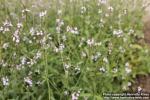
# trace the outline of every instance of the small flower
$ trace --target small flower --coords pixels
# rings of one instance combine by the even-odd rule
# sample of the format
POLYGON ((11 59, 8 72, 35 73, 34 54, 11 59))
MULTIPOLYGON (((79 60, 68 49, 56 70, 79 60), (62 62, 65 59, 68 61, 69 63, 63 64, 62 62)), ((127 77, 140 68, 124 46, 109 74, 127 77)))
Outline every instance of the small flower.
POLYGON ((73 98, 70 100, 78 100, 79 94, 80 96, 80 91, 76 92, 73 92, 71 96, 73 98))
POLYGON ((26 8, 27 9, 23 9, 22 12, 22 13, 26 12, 30 12, 30 10, 26 8))
POLYGON ((13 34, 13 41, 17 43, 21 42, 20 41, 19 32, 18 28, 13 34))
POLYGON ((114 8, 111 6, 109 6, 108 9, 110 12, 114 12, 113 11, 114 8))
POLYGON ((58 10, 57 13, 59 15, 63 14, 62 13, 62 10, 58 10))
POLYGON ((0 27, 0 32, 1 32, 5 29, 3 27, 0 27))
POLYGON ((9 84, 9 80, 7 76, 6 77, 2 77, 2 82, 4 86, 8 86, 9 84))
POLYGON ((24 80, 24 82, 28 84, 30 86, 34 85, 33 84, 32 81, 29 77, 25 77, 24 80))
POLYGON ((127 74, 128 74, 132 72, 132 69, 128 67, 126 67, 125 70, 127 74))
POLYGON ((70 64, 66 64, 65 62, 64 67, 66 70, 70 68, 71 65, 70 64))
POLYGON ((88 56, 87 55, 85 52, 81 52, 81 56, 84 57, 88 56))
POLYGON ((21 64, 24 65, 26 64, 26 59, 27 61, 26 57, 22 57, 21 60, 21 64))
POLYGON ((62 50, 66 47, 65 46, 64 44, 60 44, 59 47, 59 51, 64 51, 62 50))
POLYGON ((130 82, 128 82, 128 87, 132 85, 132 83, 130 82))
POLYGON ((94 39, 89 39, 85 42, 90 46, 94 45, 95 42, 94 39))
POLYGON ((40 58, 41 58, 42 54, 39 50, 34 57, 35 60, 36 58, 36 60, 40 58))
POLYGON ((46 9, 45 11, 39 13, 39 17, 41 18, 45 16, 47 13, 46 9))
POLYGON ((23 24, 21 23, 17 23, 17 28, 22 28, 23 26, 23 24))
POLYGON ((2 47, 5 49, 7 49, 9 47, 9 43, 4 43, 2 47))
POLYGON ((10 21, 6 20, 5 21, 3 24, 3 26, 8 27, 9 27, 13 26, 10 21))
POLYGON ((113 68, 113 71, 111 72, 116 73, 118 72, 118 68, 113 68))
POLYGON ((99 0, 99 4, 106 4, 107 2, 107 0, 99 0))
POLYGON ((100 67, 102 68, 99 68, 99 71, 104 73, 105 71, 106 73, 106 69, 104 67, 100 67))
POLYGON ((40 36, 44 35, 44 32, 42 31, 37 31, 36 35, 38 36, 42 35, 40 36))
POLYGON ((139 85, 137 89, 138 93, 139 93, 143 90, 139 85))
POLYGON ((99 53, 98 51, 96 54, 91 57, 93 61, 97 61, 98 59, 101 55, 100 51, 99 53))
POLYGON ((68 91, 64 91, 64 95, 68 95, 70 93, 68 91))
POLYGON ((86 12, 86 7, 82 6, 84 7, 81 7, 81 12, 82 14, 86 12))
POLYGON ((108 63, 108 61, 107 57, 104 57, 103 60, 103 62, 108 63))
POLYGON ((78 35, 79 33, 78 28, 76 27, 73 28, 69 26, 67 26, 66 31, 71 33, 74 34, 78 35))
POLYGON ((113 33, 113 35, 116 35, 117 37, 121 37, 123 33, 123 31, 121 30, 114 30, 113 33))

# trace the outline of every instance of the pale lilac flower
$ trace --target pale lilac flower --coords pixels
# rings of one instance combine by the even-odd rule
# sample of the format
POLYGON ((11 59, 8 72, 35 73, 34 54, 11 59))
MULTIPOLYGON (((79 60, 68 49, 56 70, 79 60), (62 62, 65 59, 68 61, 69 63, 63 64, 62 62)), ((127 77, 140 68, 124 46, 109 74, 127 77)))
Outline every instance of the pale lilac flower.
POLYGON ((139 93, 143 90, 139 85, 137 90, 138 92, 139 93))
POLYGON ((121 30, 114 30, 113 33, 113 35, 116 35, 117 37, 121 37, 123 33, 123 31, 121 30))
POLYGON ((24 82, 28 84, 30 86, 34 85, 33 84, 32 80, 28 77, 25 77, 24 80, 24 82))
POLYGON ((107 2, 107 0, 99 0, 99 5, 102 4, 106 4, 107 2))
POLYGON ((80 91, 76 92, 73 92, 71 96, 73 98, 70 100, 78 100, 79 94, 80 96, 80 91))
POLYGON ((101 55, 101 53, 100 52, 96 52, 96 54, 94 56, 93 54, 91 58, 93 61, 97 61, 98 59, 101 55))
POLYGON ((1 79, 4 86, 8 86, 9 84, 9 80, 7 76, 6 77, 2 77, 2 79, 1 79))

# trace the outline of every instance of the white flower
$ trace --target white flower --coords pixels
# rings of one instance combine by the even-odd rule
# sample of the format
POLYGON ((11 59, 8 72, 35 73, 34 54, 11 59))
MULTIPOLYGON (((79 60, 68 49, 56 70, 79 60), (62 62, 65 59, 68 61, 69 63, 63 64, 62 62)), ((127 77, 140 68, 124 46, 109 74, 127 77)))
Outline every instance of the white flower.
POLYGON ((82 6, 84 7, 81 7, 81 13, 85 13, 86 11, 86 7, 82 6))
POLYGON ((32 81, 29 77, 25 77, 24 79, 24 83, 25 82, 30 86, 34 85, 33 84, 32 81))
POLYGON ((106 72, 106 69, 103 67, 102 67, 98 69, 100 70, 98 71, 102 72, 106 72))
POLYGON ((127 74, 131 73, 132 71, 133 70, 129 67, 126 67, 125 70, 127 74))
POLYGON ((26 8, 27 9, 22 10, 22 13, 26 12, 30 12, 30 10, 26 8))
POLYGON ((123 31, 121 30, 114 30, 113 33, 113 35, 115 35, 119 37, 121 37, 123 33, 123 31))
POLYGON ((9 47, 9 43, 4 43, 2 47, 5 49, 7 49, 9 47))
POLYGON ((41 58, 42 54, 40 51, 38 51, 35 56, 34 58, 37 59, 41 58))
POLYGON ((87 56, 85 52, 81 52, 81 56, 84 57, 86 57, 87 56))
POLYGON ((65 46, 64 44, 60 44, 59 47, 59 51, 64 51, 62 50, 66 47, 65 46))
POLYGON ((98 51, 96 54, 91 57, 93 61, 97 61, 98 59, 101 55, 100 51, 99 53, 98 51))
POLYGON ((118 68, 113 68, 113 73, 117 73, 118 72, 118 68))
POLYGON ((41 35, 42 36, 44 34, 43 31, 37 31, 36 35, 38 36, 41 35))
POLYGON ((110 7, 109 5, 108 10, 110 10, 110 12, 112 12, 114 8, 111 6, 110 7))
POLYGON ((9 80, 7 76, 6 77, 2 77, 2 82, 4 86, 8 86, 9 84, 9 80))
POLYGON ((6 20, 5 21, 3 24, 5 27, 9 27, 13 26, 10 21, 6 20))
POLYGON ((59 49, 57 47, 54 47, 54 52, 57 52, 55 53, 59 52, 59 49))
POLYGON ((130 82, 128 82, 128 86, 131 86, 133 84, 130 82))
POLYGON ((40 18, 45 16, 47 13, 46 9, 45 11, 39 13, 39 16, 40 18))
POLYGON ((94 39, 89 39, 85 42, 90 46, 94 45, 95 42, 94 39))
POLYGON ((0 32, 1 32, 5 29, 3 27, 0 27, 0 32))
POLYGON ((30 28, 30 32, 32 36, 35 35, 35 30, 32 26, 32 28, 30 28))
POLYGON ((141 92, 142 90, 142 89, 139 85, 138 87, 138 92, 141 92))
POLYGON ((70 100, 78 100, 79 94, 80 96, 80 91, 76 92, 73 92, 71 96, 73 98, 70 100))
POLYGON ((13 40, 14 42, 19 43, 20 42, 19 31, 20 30, 16 30, 13 35, 13 40))
POLYGON ((21 23, 17 23, 17 28, 22 28, 23 26, 23 24, 21 23))
POLYGON ((125 65, 125 67, 130 67, 130 66, 129 62, 126 62, 125 65))
POLYGON ((21 64, 24 65, 25 64, 27 59, 25 58, 27 57, 22 57, 21 60, 21 64))
POLYGON ((64 21, 60 19, 56 19, 56 24, 57 24, 56 28, 56 32, 59 33, 60 33, 61 29, 61 28, 64 24, 64 21))
POLYGON ((65 62, 64 67, 66 69, 68 69, 71 65, 70 64, 66 64, 65 62))
POLYGON ((103 60, 105 63, 108 63, 108 61, 107 57, 104 57, 103 60))
POLYGON ((76 27, 73 28, 69 26, 67 26, 66 31, 71 33, 74 34, 78 35, 79 33, 78 28, 76 27))
POLYGON ((57 13, 59 15, 63 14, 62 13, 62 10, 58 10, 57 13))
POLYGON ((99 0, 99 4, 106 4, 107 2, 107 0, 99 0))

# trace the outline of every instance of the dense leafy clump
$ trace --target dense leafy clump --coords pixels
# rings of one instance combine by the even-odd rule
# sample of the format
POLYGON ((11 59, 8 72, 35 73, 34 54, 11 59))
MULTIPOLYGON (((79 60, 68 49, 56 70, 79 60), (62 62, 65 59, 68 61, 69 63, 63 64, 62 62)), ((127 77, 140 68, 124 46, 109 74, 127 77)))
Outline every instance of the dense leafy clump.
POLYGON ((135 2, 131 0, 30 0, 32 1, 24 0, 0 0, 0 100, 5 100, 9 99, 18 100, 75 100, 102 100, 102 93, 109 92, 120 92, 127 91, 129 86, 130 86, 134 83, 133 79, 138 74, 146 74, 150 72, 150 67, 149 58, 150 52, 143 42, 142 46, 138 44, 138 39, 143 37, 142 27, 143 27, 141 19, 143 12, 141 1, 135 2))

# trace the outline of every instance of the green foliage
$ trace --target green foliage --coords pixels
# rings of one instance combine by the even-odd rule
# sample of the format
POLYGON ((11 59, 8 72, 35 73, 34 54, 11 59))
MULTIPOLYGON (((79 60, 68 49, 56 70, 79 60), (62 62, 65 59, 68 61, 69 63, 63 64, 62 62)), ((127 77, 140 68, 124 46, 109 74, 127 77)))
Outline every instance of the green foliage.
POLYGON ((16 100, 76 100, 75 97, 79 98, 79 100, 83 100, 87 98, 89 100, 103 100, 102 93, 109 92, 122 92, 128 90, 128 83, 133 82, 133 78, 138 74, 146 74, 150 72, 149 64, 150 52, 148 47, 143 42, 142 46, 137 43, 137 38, 143 38, 143 32, 142 34, 143 25, 141 20, 143 13, 142 4, 140 0, 135 4, 133 4, 132 0, 110 0, 106 3, 102 0, 44 0, 43 2, 39 0, 24 1, 18 0, 0 0, 0 79, 1 77, 0 86, 0 100, 8 100, 6 99, 16 100))

